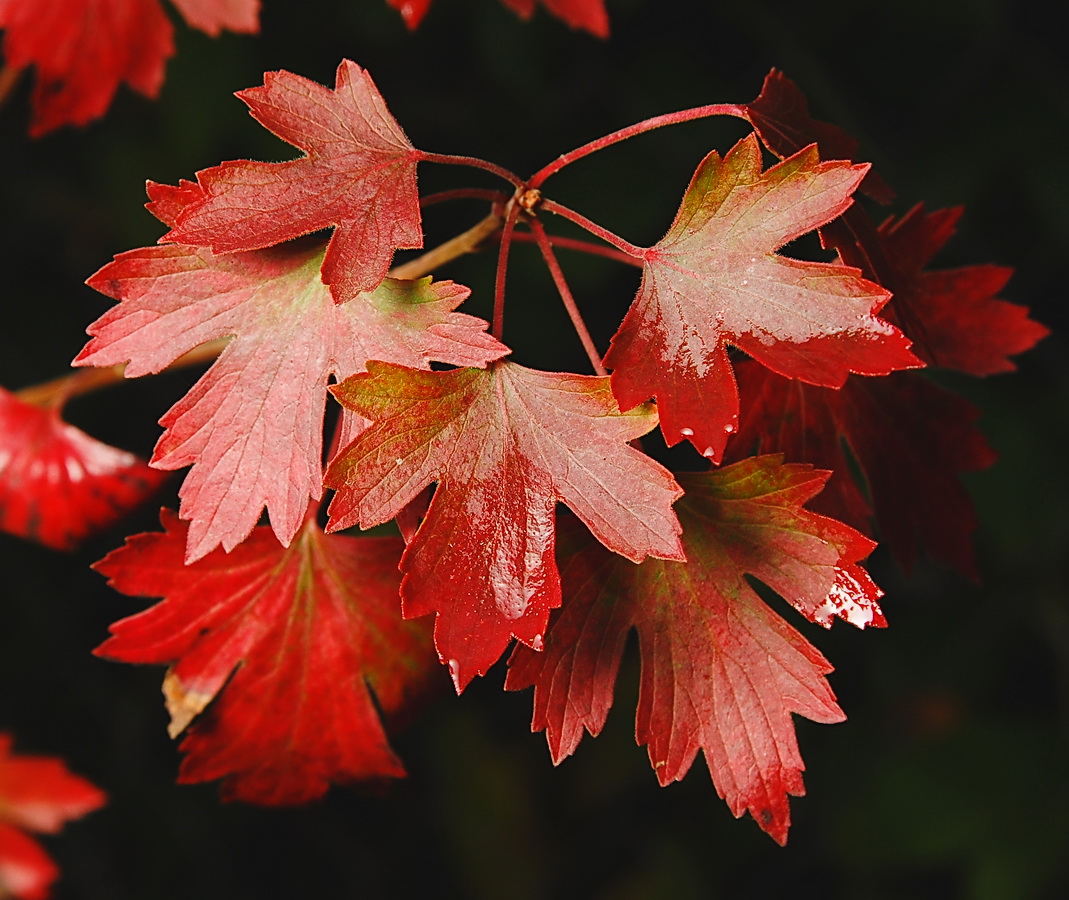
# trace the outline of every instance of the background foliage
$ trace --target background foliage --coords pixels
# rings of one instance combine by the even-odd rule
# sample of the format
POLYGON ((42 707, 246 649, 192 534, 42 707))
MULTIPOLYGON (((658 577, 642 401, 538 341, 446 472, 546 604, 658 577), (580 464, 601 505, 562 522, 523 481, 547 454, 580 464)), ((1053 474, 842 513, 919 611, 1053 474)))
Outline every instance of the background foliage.
MULTIPOLYGON (((27 81, 0 115, 5 323, 0 335, 0 383, 12 389, 61 374, 107 301, 80 283, 116 252, 154 242, 161 226, 141 209, 145 178, 171 183, 223 158, 285 159, 291 152, 254 122, 231 92, 260 83, 263 71, 284 68, 330 85, 339 58, 350 57, 369 70, 414 143, 429 150, 479 155, 526 173, 590 138, 650 115, 709 102, 750 100, 770 66, 780 67, 808 94, 815 115, 847 128, 900 195, 899 214, 923 198, 930 208, 966 203, 962 229, 936 264, 1000 263, 1018 268, 1004 295, 1056 330, 1010 376, 953 383, 986 410, 981 424, 1002 458, 995 468, 967 478, 980 510, 981 587, 929 565, 904 578, 877 551, 872 571, 887 592, 888 630, 806 632, 838 667, 831 680, 850 721, 834 730, 798 720, 809 797, 795 801, 791 844, 780 850, 749 822, 734 823, 701 771, 662 791, 633 742, 628 700, 621 695, 604 735, 554 771, 541 736, 529 734, 530 694, 502 694, 496 672, 451 700, 443 669, 443 702, 394 741, 411 777, 382 795, 335 789, 321 805, 284 812, 218 804, 215 786, 175 787, 176 752, 166 735, 157 668, 118 667, 90 656, 111 622, 142 607, 110 591, 87 567, 130 533, 154 528, 154 510, 68 559, 0 534, 0 725, 16 733, 24 752, 55 753, 110 793, 109 806, 49 844, 64 873, 56 896, 89 898, 319 896, 593 897, 597 898, 763 896, 998 898, 1063 896, 1069 879, 1069 599, 1065 573, 1069 504, 1064 458, 1069 419, 1065 294, 1069 237, 1069 171, 1059 159, 1069 115, 1069 73, 1062 45, 1067 16, 1003 0, 860 4, 837 0, 732 4, 608 0, 614 36, 603 43, 540 13, 526 25, 492 0, 438 0, 414 35, 381 0, 265 0, 261 36, 211 38, 182 27, 161 99, 154 104, 123 90, 108 117, 87 128, 27 139, 27 81)), ((554 195, 641 244, 661 237, 696 163, 712 145, 724 150, 744 132, 741 123, 707 121, 645 136, 570 169, 555 180, 554 195)), ((533 247, 515 251, 506 336, 523 364, 583 366, 581 352, 533 247)), ((154 422, 196 376, 178 372, 77 400, 67 416, 104 440, 148 454, 159 431, 154 422)), ((633 295, 635 274, 598 259, 564 259, 583 310, 604 308, 601 346, 633 295)), ((488 298, 493 270, 490 259, 468 258, 447 273, 488 298)), ((462 207, 427 213, 428 245, 455 232, 462 207)), ((426 166, 425 189, 453 186, 456 174, 426 166)), ((625 672, 635 693, 635 659, 625 672)))

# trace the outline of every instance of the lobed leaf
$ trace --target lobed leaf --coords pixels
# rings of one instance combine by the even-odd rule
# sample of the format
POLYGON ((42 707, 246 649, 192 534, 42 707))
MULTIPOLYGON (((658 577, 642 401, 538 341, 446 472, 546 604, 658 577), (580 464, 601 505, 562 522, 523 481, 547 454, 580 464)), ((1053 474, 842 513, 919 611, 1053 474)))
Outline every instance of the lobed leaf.
POLYGON ((399 539, 325 536, 310 518, 291 547, 280 547, 268 528, 258 528, 229 555, 217 551, 188 566, 183 560, 187 526, 165 509, 161 515, 164 533, 138 534, 95 566, 117 590, 130 595, 164 597, 160 604, 111 626, 112 636, 96 650, 98 655, 125 662, 170 664, 164 684, 173 737, 191 728, 180 749, 186 754, 178 780, 187 783, 224 778, 223 797, 270 805, 302 803, 322 795, 332 783, 403 776, 404 769, 390 747, 379 716, 399 714, 425 691, 432 666, 428 623, 402 621, 397 608, 399 539))
POLYGON ((849 528, 803 509, 803 504, 819 491, 828 474, 766 455, 707 473, 679 475, 686 494, 678 504, 687 562, 648 560, 638 566, 628 565, 587 540, 561 563, 566 602, 553 620, 541 654, 519 645, 510 658, 506 689, 535 688, 532 730, 545 730, 554 763, 573 753, 585 731, 597 736, 612 704, 615 680, 628 631, 636 628, 642 663, 636 726, 636 741, 648 745, 650 761, 662 786, 683 778, 702 749, 718 792, 736 817, 749 809, 760 826, 782 845, 791 822, 787 795, 803 795, 802 764, 791 719, 792 712, 825 724, 845 718, 823 676, 832 670, 826 659, 760 599, 745 578, 752 575, 774 589, 810 618, 828 625, 835 614, 860 626, 885 624, 877 602, 880 592, 857 563, 874 545, 849 528))
POLYGON ((654 428, 657 414, 647 406, 620 413, 605 378, 539 372, 500 360, 487 368, 426 372, 370 361, 367 374, 352 377, 332 390, 344 406, 374 423, 333 461, 325 483, 338 491, 331 504, 328 531, 359 525, 365 528, 394 518, 432 482, 439 483, 428 512, 402 558, 404 615, 411 617, 437 612, 435 639, 440 658, 448 664, 458 691, 497 661, 513 636, 534 648, 541 644, 550 610, 560 604, 560 584, 554 557, 556 504, 567 504, 608 548, 636 562, 646 556, 681 559, 678 522, 670 507, 681 491, 669 472, 627 443, 654 428))

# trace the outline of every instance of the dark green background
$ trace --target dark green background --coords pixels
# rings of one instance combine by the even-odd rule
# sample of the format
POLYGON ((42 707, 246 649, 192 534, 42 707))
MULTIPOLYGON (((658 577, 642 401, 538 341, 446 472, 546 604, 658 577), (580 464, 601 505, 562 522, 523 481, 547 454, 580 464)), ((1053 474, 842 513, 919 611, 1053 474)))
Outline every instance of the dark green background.
MULTIPOLYGON (((132 532, 153 527, 152 510, 67 558, 0 535, 0 728, 12 730, 22 751, 59 754, 111 794, 108 807, 45 842, 65 871, 58 898, 466 897, 668 897, 1051 898, 1069 894, 1069 606, 1067 602, 1066 345, 1057 334, 1021 360, 1021 372, 990 380, 949 379, 985 410, 982 426, 1002 457, 995 469, 967 477, 980 509, 981 587, 932 565, 903 578, 878 551, 871 567, 887 591, 888 630, 861 633, 840 623, 830 634, 794 620, 838 668, 831 681, 850 720, 834 728, 798 721, 809 797, 794 801, 790 846, 780 850, 749 821, 733 821, 699 761, 685 782, 662 791, 632 738, 636 667, 632 656, 605 734, 553 770, 541 736, 529 734, 530 695, 501 693, 499 669, 395 739, 411 777, 382 796, 335 789, 323 804, 287 812, 218 804, 215 786, 175 787, 177 754, 165 734, 159 669, 118 666, 91 657, 110 623, 143 605, 114 594, 86 567, 132 532)), ((901 198, 892 211, 966 203, 969 211, 940 265, 994 262, 1018 268, 1005 294, 1064 335, 1069 221, 1069 75, 1064 47, 1067 17, 1039 4, 916 0, 877 4, 608 0, 614 35, 607 43, 579 34, 541 12, 525 25, 494 0, 439 0, 415 35, 379 0, 264 0, 262 36, 211 39, 183 27, 158 103, 122 91, 108 117, 86 129, 27 139, 28 82, 0 113, 3 301, 0 383, 12 389, 60 374, 84 342, 83 328, 108 305, 81 282, 114 253, 155 241, 162 228, 141 208, 145 178, 171 182, 227 158, 285 159, 293 154, 252 121, 231 92, 261 83, 263 70, 285 68, 329 84, 342 56, 367 67, 414 144, 428 150, 484 156, 524 174, 580 143, 646 116, 698 104, 752 100, 770 66, 780 67, 808 93, 815 113, 849 129, 901 198)), ((610 150, 551 181, 551 193, 639 244, 663 235, 696 163, 713 146, 725 151, 745 130, 727 120, 684 125, 610 150)), ((511 275, 507 339, 526 364, 584 369, 553 288, 529 247, 519 247, 511 275)), ((70 417, 100 437, 148 454, 159 431, 154 423, 191 380, 188 372, 136 383, 71 404, 70 417)), ((634 273, 610 263, 561 255, 603 347, 634 291, 634 273)), ((474 287, 473 311, 486 313, 493 260, 475 256, 442 273, 474 287)), ((429 244, 482 217, 477 204, 457 204, 427 212, 429 244)), ((426 190, 494 182, 425 165, 420 175, 426 190)))

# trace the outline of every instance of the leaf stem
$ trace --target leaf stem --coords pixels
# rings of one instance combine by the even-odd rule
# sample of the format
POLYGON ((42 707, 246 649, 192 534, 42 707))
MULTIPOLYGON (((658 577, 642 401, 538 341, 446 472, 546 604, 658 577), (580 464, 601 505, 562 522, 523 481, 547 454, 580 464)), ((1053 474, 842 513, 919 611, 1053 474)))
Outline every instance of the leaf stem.
POLYGON ((516 221, 520 213, 519 204, 511 203, 508 209, 501 232, 496 274, 492 329, 492 336, 500 341, 503 334, 503 328, 506 278, 509 253, 516 221))
POLYGON ((582 215, 556 202, 547 199, 540 202, 540 209, 559 215, 571 221, 590 233, 610 244, 626 255, 640 262, 646 257, 647 249, 634 245, 582 215))
POLYGON ((466 166, 483 170, 495 175, 507 181, 517 188, 524 188, 525 184, 519 176, 509 170, 490 162, 473 157, 431 153, 424 151, 418 151, 418 157, 420 161, 450 165, 466 166))
POLYGON ((551 176, 572 163, 595 152, 625 140, 661 127, 719 115, 732 116, 748 120, 747 112, 744 106, 732 104, 713 104, 662 115, 644 120, 592 141, 561 156, 556 160, 539 170, 527 183, 530 188, 538 188, 551 176))
MULTIPOLYGON (((622 252, 612 247, 608 247, 579 239, 547 234, 547 238, 553 247, 567 249, 592 255, 602 256, 628 265, 641 267, 642 262, 631 255, 622 252)), ((536 238, 533 234, 517 230, 513 233, 513 241, 535 242, 536 238)))
POLYGON ((602 363, 601 358, 575 301, 562 270, 553 251, 552 245, 540 221, 532 218, 528 223, 542 253, 544 259, 570 318, 595 372, 600 377, 608 374, 602 363))

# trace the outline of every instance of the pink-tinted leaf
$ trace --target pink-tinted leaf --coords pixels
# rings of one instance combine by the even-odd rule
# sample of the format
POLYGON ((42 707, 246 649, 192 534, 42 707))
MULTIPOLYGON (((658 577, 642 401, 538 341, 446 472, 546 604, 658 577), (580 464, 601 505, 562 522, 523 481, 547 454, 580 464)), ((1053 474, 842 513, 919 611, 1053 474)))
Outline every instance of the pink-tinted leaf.
POLYGON ((875 532, 907 570, 912 567, 920 549, 975 579, 976 565, 971 535, 978 525, 972 503, 957 475, 993 464, 995 455, 975 426, 978 413, 969 403, 914 373, 898 373, 883 379, 849 379, 841 390, 830 390, 789 382, 749 362, 738 369, 744 413, 739 433, 729 449, 730 458, 743 458, 753 452, 783 452, 788 459, 804 459, 835 473, 812 507, 868 533, 875 532), (864 482, 860 484, 852 475, 855 466, 864 482))
POLYGON ((188 24, 212 36, 216 36, 224 29, 236 32, 253 33, 258 32, 260 0, 171 0, 188 24))
POLYGON ((39 845, 22 831, 57 833, 66 822, 76 819, 102 806, 106 799, 104 793, 86 780, 72 773, 59 758, 13 754, 11 737, 0 733, 0 896, 11 896, 25 900, 42 900, 48 896, 50 884, 59 876, 59 869, 39 845))
MULTIPOLYGON (((486 322, 454 311, 470 292, 451 282, 387 280, 343 306, 336 305, 318 276, 323 250, 290 247, 221 255, 181 244, 132 250, 119 256, 90 279, 90 285, 121 302, 88 328, 94 337, 74 361, 76 365, 106 366, 128 361, 127 377, 159 372, 188 350, 215 338, 235 336, 206 375, 160 421, 167 429, 156 447, 152 465, 165 470, 193 466, 182 487, 181 517, 191 521, 188 557, 191 562, 220 545, 229 551, 246 537, 266 507, 279 540, 287 544, 300 527, 309 498, 319 499, 322 489, 322 433, 328 381, 363 371, 366 360, 376 358, 427 368, 432 360, 479 367, 509 351, 485 332, 486 322)), ((166 221, 198 194, 198 187, 185 183, 176 188, 152 186, 153 211, 166 221)), ((347 430, 354 434, 360 424, 348 422, 347 430)))
MULTIPOLYGON (((780 71, 773 68, 766 77, 760 95, 745 107, 749 120, 768 149, 783 160, 812 144, 817 144, 821 159, 855 160, 859 143, 844 130, 835 125, 814 119, 810 116, 807 100, 798 87, 780 71)), ((894 193, 876 172, 869 170, 861 181, 860 190, 880 202, 889 203, 894 199, 894 193)))
POLYGON ((676 505, 684 528, 685 563, 650 560, 634 567, 587 541, 561 563, 566 603, 554 617, 541 654, 518 645, 509 662, 507 689, 535 688, 533 730, 545 730, 555 763, 574 751, 585 731, 598 735, 612 704, 615 680, 628 630, 637 629, 642 663, 636 726, 637 742, 648 745, 650 759, 662 786, 682 778, 702 749, 717 789, 736 817, 749 809, 760 826, 782 844, 791 823, 787 795, 803 795, 802 764, 790 715, 795 712, 819 722, 836 722, 844 718, 824 677, 832 669, 823 656, 764 604, 745 579, 748 574, 764 582, 810 618, 828 625, 835 614, 861 626, 885 624, 877 602, 880 592, 857 563, 873 545, 851 529, 801 508, 821 487, 827 475, 802 465, 783 465, 781 457, 765 456, 708 473, 679 476, 687 495, 676 505))
POLYGON ((909 342, 897 329, 875 316, 890 295, 853 269, 839 264, 798 261, 775 252, 786 243, 842 214, 867 167, 841 162, 819 162, 812 147, 761 173, 760 146, 752 135, 737 144, 723 160, 713 151, 699 166, 668 235, 645 253, 641 287, 604 360, 613 369, 612 390, 625 410, 656 395, 665 439, 671 446, 686 437, 708 458, 719 460, 728 437, 738 423, 738 397, 725 346, 734 345, 781 375, 825 386, 840 386, 851 372, 874 375, 920 364, 908 349, 909 342))
POLYGON ((165 509, 161 517, 166 532, 136 535, 95 566, 117 590, 131 595, 164 597, 158 605, 112 626, 112 637, 95 652, 125 662, 171 664, 164 683, 173 737, 193 725, 181 748, 185 755, 179 781, 194 782, 224 778, 223 797, 265 804, 298 804, 321 796, 332 783, 402 776, 405 771, 388 744, 376 707, 389 717, 423 694, 429 676, 437 671, 430 645, 429 622, 403 622, 399 609, 397 564, 403 544, 399 539, 326 536, 310 520, 291 547, 282 549, 267 528, 259 528, 229 555, 217 551, 191 565, 183 565, 186 525, 165 509))
MULTIPOLYGON (((8 66, 15 71, 35 65, 34 118, 30 133, 37 136, 65 124, 83 125, 105 113, 121 82, 149 97, 156 97, 163 82, 166 60, 173 54, 173 29, 158 0, 0 0, 0 28, 4 29, 4 52, 8 66)), ((223 28, 248 32, 258 31, 258 0, 173 0, 190 24, 215 36, 223 28)))
POLYGON ((406 617, 438 612, 434 639, 441 659, 448 663, 458 691, 498 659, 513 636, 535 648, 541 644, 550 610, 560 604, 559 578, 554 558, 556 504, 566 503, 608 548, 636 562, 648 555, 681 559, 678 522, 670 507, 681 492, 668 471, 626 444, 656 426, 656 413, 647 406, 622 415, 604 378, 539 372, 505 361, 486 368, 427 373, 379 363, 368 363, 368 373, 351 378, 332 389, 342 404, 373 423, 330 466, 325 483, 339 490, 330 507, 330 531, 358 524, 365 528, 394 518, 431 482, 439 483, 429 511, 403 557, 402 597, 406 617))
POLYGON ((62 551, 72 549, 87 537, 108 527, 153 494, 165 477, 135 455, 100 442, 62 420, 58 406, 43 408, 28 403, 0 388, 0 529, 62 551))
POLYGON ((336 226, 322 265, 323 278, 340 304, 361 292, 373 290, 385 277, 395 249, 423 246, 416 173, 420 152, 413 147, 389 111, 368 73, 347 59, 340 64, 333 90, 286 71, 267 73, 264 85, 238 93, 260 123, 284 140, 306 152, 304 158, 282 163, 231 161, 197 174, 205 195, 183 211, 164 240, 207 247, 219 253, 260 249, 330 226, 336 226))

